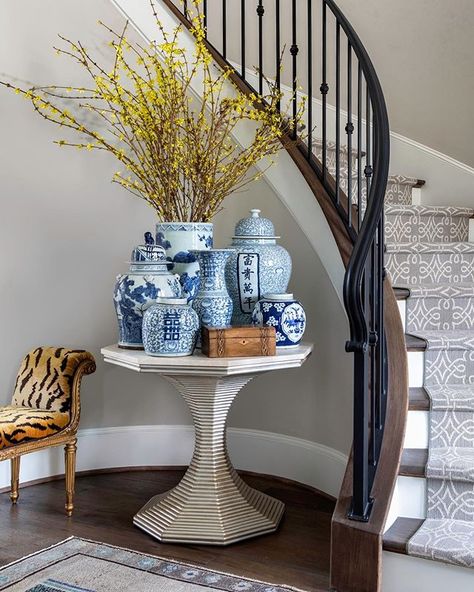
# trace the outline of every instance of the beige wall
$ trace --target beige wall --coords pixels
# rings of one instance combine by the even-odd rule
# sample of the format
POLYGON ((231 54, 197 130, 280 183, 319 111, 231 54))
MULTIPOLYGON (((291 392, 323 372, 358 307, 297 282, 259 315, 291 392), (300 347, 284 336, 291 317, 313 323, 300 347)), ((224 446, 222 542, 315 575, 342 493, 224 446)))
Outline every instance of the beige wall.
MULTIPOLYGON (((474 152, 471 132, 474 127, 474 83, 473 68, 474 42, 474 1, 468 0, 337 0, 337 4, 348 18, 368 51, 380 78, 387 102, 392 131, 424 144, 469 165, 474 167, 474 152)), ((300 50, 298 61, 298 81, 306 89, 307 20, 306 2, 300 1, 297 5, 298 23, 297 40, 300 50)), ((274 3, 267 0, 264 21, 264 71, 270 76, 274 76, 274 3)), ((228 0, 229 28, 229 58, 240 64, 240 0, 228 0)), ((322 80, 320 59, 321 3, 313 0, 313 56, 314 96, 318 96, 319 85, 322 80)), ((288 50, 291 44, 291 1, 281 2, 282 44, 286 45, 282 78, 287 83, 291 81, 291 57, 288 50)), ((247 23, 246 39, 247 67, 257 66, 257 19, 254 12, 254 3, 247 1, 247 23)), ((328 80, 330 87, 328 101, 334 105, 334 75, 334 22, 328 10, 328 80)), ((221 21, 220 2, 209 3, 212 8, 209 24, 210 32, 219 31, 221 21)), ((341 45, 342 69, 341 79, 345 81, 345 42, 341 45)), ((214 34, 211 39, 217 47, 221 47, 220 34, 214 34)), ((343 87, 341 101, 345 104, 343 87)))
MULTIPOLYGON (((84 381, 82 427, 190 423, 188 410, 170 386, 156 378, 105 365, 100 361, 99 347, 116 341, 116 323, 111 297, 116 274, 125 270, 130 250, 154 223, 153 211, 110 181, 116 163, 107 155, 59 148, 52 143, 59 131, 36 116, 27 102, 0 88, 0 188, 0 320, 2 344, 0 360, 0 404, 9 400, 19 360, 28 349, 40 343, 82 347, 92 350, 99 362, 97 374, 84 381)), ((316 253, 270 188, 262 180, 246 193, 231 198, 216 222, 216 245, 227 245, 235 221, 256 205, 273 219, 284 244, 293 255, 294 269, 291 287, 305 304, 309 318, 308 338, 316 343, 315 353, 303 369, 258 377, 241 395, 232 411, 230 425, 278 432, 312 440, 346 452, 350 442, 350 357, 343 352, 347 329, 340 302, 316 253)), ((116 14, 107 0, 11 0, 2 3, 0 26, 0 72, 38 82, 76 81, 69 62, 55 56, 50 48, 59 32, 83 40, 89 48, 101 43, 96 21, 117 22, 116 14)))
POLYGON ((381 80, 387 101, 392 130, 424 144, 474 167, 474 150, 472 144, 472 131, 474 127, 474 82, 473 67, 474 45, 474 1, 466 0, 338 0, 339 5, 359 34, 371 57, 381 80))

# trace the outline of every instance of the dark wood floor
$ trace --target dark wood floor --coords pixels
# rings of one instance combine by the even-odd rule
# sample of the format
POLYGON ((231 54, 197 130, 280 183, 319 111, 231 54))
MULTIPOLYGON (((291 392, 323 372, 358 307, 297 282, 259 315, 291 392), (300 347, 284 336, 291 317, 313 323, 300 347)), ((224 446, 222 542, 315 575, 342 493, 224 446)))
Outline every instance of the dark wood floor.
POLYGON ((62 512, 64 499, 62 480, 30 486, 21 490, 19 504, 12 507, 7 493, 0 495, 0 564, 2 565, 73 535, 125 547, 144 552, 264 581, 268 583, 293 586, 310 591, 327 591, 329 586, 329 556, 330 522, 334 503, 322 495, 295 483, 264 476, 244 475, 244 479, 251 485, 283 501, 286 505, 286 512, 281 527, 277 533, 222 548, 209 546, 161 544, 132 525, 132 516, 149 498, 174 486, 182 475, 181 471, 162 470, 158 471, 134 471, 84 476, 78 476, 76 488, 76 508, 73 518, 67 519, 62 512))

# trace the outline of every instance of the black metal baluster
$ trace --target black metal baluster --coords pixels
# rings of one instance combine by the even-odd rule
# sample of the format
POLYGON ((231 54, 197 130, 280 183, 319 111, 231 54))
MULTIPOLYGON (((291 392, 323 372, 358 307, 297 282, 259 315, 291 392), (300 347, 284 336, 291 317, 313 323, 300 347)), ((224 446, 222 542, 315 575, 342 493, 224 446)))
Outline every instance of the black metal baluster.
MULTIPOLYGON (((275 67, 276 71, 275 74, 276 86, 279 94, 281 90, 281 42, 280 35, 281 37, 280 24, 280 0, 275 0, 275 30, 276 56, 275 67)), ((277 102, 277 107, 280 111, 281 103, 280 98, 277 102)))
POLYGON ((263 4, 263 0, 259 0, 257 8, 258 22, 258 52, 259 74, 259 94, 262 95, 263 93, 263 18, 265 10, 263 4))
POLYGON ((340 77, 340 23, 337 21, 336 28, 336 164, 336 169, 335 173, 336 177, 336 191, 335 195, 336 199, 336 204, 340 205, 340 88, 341 84, 340 77))
POLYGON ((322 95, 322 164, 323 184, 326 184, 327 178, 326 156, 327 130, 327 114, 326 110, 327 104, 327 95, 329 88, 326 78, 327 78, 327 18, 326 1, 323 0, 322 7, 322 83, 320 87, 320 91, 322 95))
POLYGON ((376 386, 377 400, 374 421, 376 427, 380 432, 383 428, 383 404, 386 386, 385 381, 385 350, 384 327, 384 276, 385 270, 384 266, 385 244, 384 236, 385 230, 384 211, 382 211, 377 234, 378 241, 377 248, 377 266, 379 271, 378 282, 378 289, 377 312, 376 316, 377 322, 378 343, 377 356, 377 382, 376 386))
POLYGON ((246 78, 245 66, 246 68, 245 59, 246 55, 245 54, 246 49, 245 45, 246 41, 245 36, 246 31, 245 22, 245 0, 241 0, 241 74, 244 79, 246 78))
MULTIPOLYGON (((352 507, 350 511, 350 517, 357 519, 362 519, 367 516, 369 503, 368 462, 368 403, 367 399, 368 385, 368 348, 360 347, 354 353, 354 406, 353 429, 353 492, 352 507)), ((366 293, 368 282, 364 281, 363 291, 366 293)))
POLYGON ((222 49, 223 47, 222 53, 225 60, 227 56, 227 0, 222 0, 222 49))
POLYGON ((292 109, 293 113, 292 134, 293 139, 296 139, 297 135, 297 117, 298 107, 297 100, 298 102, 297 93, 297 57, 299 50, 297 43, 297 18, 296 7, 297 5, 296 0, 292 0, 292 44, 290 48, 290 53, 292 57, 292 73, 293 83, 292 90, 293 94, 292 99, 292 109))
POLYGON ((371 178, 373 173, 372 164, 371 137, 371 104, 369 90, 367 87, 366 94, 366 165, 364 171, 366 182, 366 201, 365 208, 367 208, 367 204, 369 196, 371 182, 371 178))
POLYGON ((183 7, 184 15, 187 19, 188 17, 188 4, 187 0, 184 0, 183 7))
POLYGON ((375 420, 377 403, 376 389, 377 381, 377 345, 376 341, 377 335, 376 331, 377 325, 378 278, 378 270, 377 266, 378 262, 375 237, 371 245, 370 256, 370 264, 372 272, 371 277, 371 291, 370 314, 370 349, 370 423, 371 427, 369 443, 369 464, 373 466, 376 464, 376 460, 377 452, 376 447, 377 443, 376 434, 376 424, 375 420))
POLYGON ((205 31, 205 35, 206 39, 208 35, 207 31, 208 17, 208 11, 207 0, 203 0, 203 23, 205 31))
POLYGON ((361 148, 362 142, 362 71, 360 62, 358 62, 357 93, 357 203, 358 213, 357 228, 360 229, 362 217, 362 205, 361 201, 362 191, 362 152, 361 148))
POLYGON ((347 123, 345 129, 347 136, 347 182, 348 192, 347 196, 348 200, 348 224, 350 228, 352 224, 352 135, 354 130, 354 126, 352 120, 352 48, 349 40, 348 39, 347 48, 347 123))
POLYGON ((307 57, 308 70, 307 77, 308 75, 307 94, 308 101, 307 112, 307 123, 308 127, 307 144, 308 151, 307 156, 308 160, 310 160, 312 156, 312 140, 313 124, 312 120, 313 116, 313 82, 312 59, 312 0, 308 0, 307 11, 307 31, 308 59, 307 57))

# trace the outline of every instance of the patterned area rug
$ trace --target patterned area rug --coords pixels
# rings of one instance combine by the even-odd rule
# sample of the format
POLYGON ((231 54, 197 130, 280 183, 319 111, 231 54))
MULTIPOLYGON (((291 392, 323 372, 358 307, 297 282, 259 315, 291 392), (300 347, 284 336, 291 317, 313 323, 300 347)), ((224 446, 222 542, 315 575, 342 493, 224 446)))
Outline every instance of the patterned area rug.
POLYGON ((276 586, 173 561, 79 538, 72 537, 53 546, 21 559, 0 569, 0 591, 23 592, 114 592, 126 591, 131 592, 201 592, 206 589, 230 592, 289 592, 290 588, 276 586))

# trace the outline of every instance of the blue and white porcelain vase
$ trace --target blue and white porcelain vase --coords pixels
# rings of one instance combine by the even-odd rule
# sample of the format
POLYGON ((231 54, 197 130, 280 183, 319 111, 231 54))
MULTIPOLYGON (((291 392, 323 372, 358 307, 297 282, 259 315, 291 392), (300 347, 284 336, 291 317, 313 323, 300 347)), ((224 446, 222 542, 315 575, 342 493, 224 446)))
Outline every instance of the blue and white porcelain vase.
POLYGON ((177 298, 159 297, 156 303, 148 308, 143 315, 143 341, 145 352, 152 356, 188 356, 193 354, 199 330, 199 319, 197 314, 187 302, 187 298, 177 298))
POLYGON ((144 311, 160 296, 181 296, 181 287, 178 275, 169 272, 165 253, 163 248, 153 244, 153 240, 147 232, 146 238, 147 244, 138 246, 132 251, 129 273, 117 276, 113 297, 117 316, 119 331, 119 347, 137 349, 143 349, 142 334, 142 323, 144 311))
POLYGON ((306 315, 301 303, 294 299, 293 294, 289 293, 283 294, 267 294, 256 304, 252 314, 252 320, 255 325, 262 326, 271 326, 275 327, 276 333, 276 346, 279 348, 290 348, 298 346, 303 336, 306 326, 306 315))
POLYGON ((199 292, 191 304, 198 314, 201 325, 205 325, 209 327, 224 327, 229 326, 231 322, 233 305, 232 300, 227 290, 225 279, 225 268, 226 262, 230 256, 234 253, 234 249, 212 249, 208 250, 192 251, 197 258, 199 265, 200 282, 199 292))
POLYGON ((291 275, 292 263, 290 255, 283 247, 276 244, 277 237, 272 222, 268 219, 260 217, 260 210, 253 209, 250 216, 239 221, 236 225, 232 245, 236 252, 228 259, 226 266, 226 283, 234 304, 232 321, 232 325, 247 325, 252 324, 252 313, 255 305, 264 293, 282 293, 286 292, 291 275))
POLYGON ((162 246, 165 250, 168 261, 172 264, 169 268, 180 276, 183 294, 191 302, 197 294, 199 287, 199 266, 196 257, 191 251, 209 249, 213 248, 213 223, 182 222, 165 222, 156 224, 156 244, 162 246))

